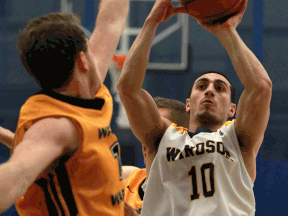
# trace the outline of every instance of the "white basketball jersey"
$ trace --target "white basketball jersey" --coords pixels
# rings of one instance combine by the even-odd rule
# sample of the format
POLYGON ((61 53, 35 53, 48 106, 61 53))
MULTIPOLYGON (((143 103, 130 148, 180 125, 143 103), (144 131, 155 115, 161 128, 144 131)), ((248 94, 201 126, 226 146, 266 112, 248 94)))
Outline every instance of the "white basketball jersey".
POLYGON ((143 203, 142 216, 250 216, 255 215, 255 202, 253 190, 253 183, 245 167, 235 129, 234 123, 224 126, 216 132, 189 133, 173 123, 166 131, 160 143, 158 151, 151 167, 143 203))

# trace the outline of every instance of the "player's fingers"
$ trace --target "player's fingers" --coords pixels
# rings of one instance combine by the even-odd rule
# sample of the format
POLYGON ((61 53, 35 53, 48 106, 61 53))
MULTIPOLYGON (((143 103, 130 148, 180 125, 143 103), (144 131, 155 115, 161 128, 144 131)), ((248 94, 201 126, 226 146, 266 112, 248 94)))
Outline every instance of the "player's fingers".
POLYGON ((176 6, 178 7, 174 7, 174 12, 177 13, 184 13, 188 14, 188 12, 185 8, 184 6, 176 6))
POLYGON ((243 3, 243 4, 240 14, 241 15, 243 16, 246 10, 247 5, 248 1, 249 0, 244 0, 243 3))

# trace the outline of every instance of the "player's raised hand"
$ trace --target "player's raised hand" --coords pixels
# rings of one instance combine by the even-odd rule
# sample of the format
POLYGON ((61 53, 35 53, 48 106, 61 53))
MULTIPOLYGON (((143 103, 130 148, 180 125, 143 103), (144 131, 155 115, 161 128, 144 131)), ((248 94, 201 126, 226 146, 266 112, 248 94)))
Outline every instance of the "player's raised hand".
POLYGON ((234 16, 233 16, 227 20, 227 21, 222 24, 208 25, 200 20, 198 20, 198 23, 204 28, 217 36, 217 34, 218 34, 226 30, 235 30, 240 23, 242 19, 243 15, 245 12, 247 4, 247 0, 244 0, 243 5, 243 9, 242 7, 241 12, 234 16))
POLYGON ((171 0, 156 0, 156 1, 148 17, 149 18, 153 20, 157 23, 163 22, 169 20, 174 14, 179 13, 189 13, 185 10, 184 6, 180 6, 176 7, 172 5, 171 0))

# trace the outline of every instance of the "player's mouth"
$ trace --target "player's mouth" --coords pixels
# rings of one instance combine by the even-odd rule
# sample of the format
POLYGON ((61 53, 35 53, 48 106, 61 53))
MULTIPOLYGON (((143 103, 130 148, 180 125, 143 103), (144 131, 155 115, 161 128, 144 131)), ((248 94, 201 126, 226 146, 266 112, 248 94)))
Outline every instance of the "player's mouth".
POLYGON ((213 101, 211 100, 207 100, 207 99, 201 102, 203 103, 200 104, 210 104, 215 105, 213 101))

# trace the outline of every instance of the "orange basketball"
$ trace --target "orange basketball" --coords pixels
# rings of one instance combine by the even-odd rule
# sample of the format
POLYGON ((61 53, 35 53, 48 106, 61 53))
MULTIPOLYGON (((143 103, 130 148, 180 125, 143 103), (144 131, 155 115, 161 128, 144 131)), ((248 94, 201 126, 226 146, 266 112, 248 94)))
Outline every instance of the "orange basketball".
POLYGON ((223 23, 229 18, 237 14, 242 11, 242 9, 246 6, 247 2, 246 0, 180 0, 180 2, 185 8, 191 16, 195 17, 196 19, 201 20, 208 24, 212 24, 223 23))

